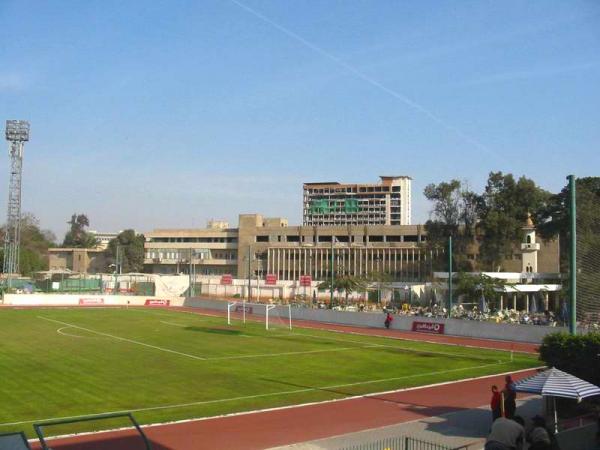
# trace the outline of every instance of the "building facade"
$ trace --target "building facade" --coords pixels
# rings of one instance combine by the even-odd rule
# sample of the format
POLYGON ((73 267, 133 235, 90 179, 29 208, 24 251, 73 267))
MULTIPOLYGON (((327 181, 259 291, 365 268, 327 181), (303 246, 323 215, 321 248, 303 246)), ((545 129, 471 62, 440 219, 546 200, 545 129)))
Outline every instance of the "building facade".
MULTIPOLYGON (((267 275, 283 281, 298 280, 302 276, 310 275, 313 280, 322 280, 331 277, 332 257, 335 275, 366 276, 377 274, 386 274, 393 280, 403 282, 422 281, 428 279, 436 269, 441 257, 426 246, 427 238, 423 225, 400 225, 290 226, 284 218, 269 218, 256 214, 241 214, 237 228, 218 227, 201 229, 160 229, 146 234, 145 251, 145 264, 147 272, 164 274, 193 273, 200 275, 222 275, 229 274, 236 278, 247 278, 249 273, 252 278, 266 279, 267 275)), ((536 249, 536 266, 529 270, 530 252, 533 247, 525 245, 515 247, 515 255, 503 264, 508 271, 535 270, 556 273, 558 266, 558 241, 540 243, 530 242, 536 249)), ((477 247, 471 250, 475 266, 478 260, 477 247)))
POLYGON ((303 226, 377 225, 411 225, 411 178, 406 176, 382 176, 379 184, 343 184, 336 182, 306 183, 303 186, 303 226))
POLYGON ((49 271, 69 271, 81 273, 88 273, 92 274, 104 272, 106 269, 106 260, 104 250, 97 248, 48 248, 49 271))

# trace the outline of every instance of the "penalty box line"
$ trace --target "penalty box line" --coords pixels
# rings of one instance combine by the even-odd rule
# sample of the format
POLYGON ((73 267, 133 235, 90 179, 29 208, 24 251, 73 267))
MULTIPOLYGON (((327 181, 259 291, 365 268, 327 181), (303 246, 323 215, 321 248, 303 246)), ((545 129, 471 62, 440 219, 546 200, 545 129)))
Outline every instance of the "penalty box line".
POLYGON ((206 360, 206 358, 181 352, 153 345, 138 341, 117 336, 107 333, 101 332, 87 328, 61 321, 53 319, 48 318, 43 316, 36 316, 39 318, 48 321, 63 325, 82 330, 95 334, 103 336, 112 338, 117 340, 134 344, 170 353, 175 354, 189 358, 199 360, 206 360))
POLYGON ((231 356, 213 357, 203 357, 189 354, 166 348, 157 346, 134 340, 98 331, 73 324, 41 316, 37 316, 38 318, 69 327, 82 330, 91 333, 142 346, 202 361, 214 361, 258 358, 269 357, 290 356, 308 354, 357 350, 368 348, 375 348, 379 346, 371 344, 362 346, 350 347, 340 347, 333 349, 323 349, 303 351, 293 352, 286 352, 231 356))
MULTIPOLYGON (((481 369, 506 364, 506 362, 496 363, 460 368, 394 377, 333 385, 318 387, 313 387, 253 395, 201 401, 177 404, 113 411, 52 418, 37 419, 8 423, 0 423, 0 427, 7 426, 12 426, 38 422, 42 423, 47 421, 76 419, 97 414, 112 414, 144 412, 171 409, 177 409, 189 407, 213 404, 224 403, 233 401, 246 400, 282 395, 293 395, 293 394, 327 390, 393 381, 459 372, 463 371, 481 369)), ((496 376, 497 374, 481 376, 464 380, 457 380, 439 383, 423 386, 418 386, 390 391, 386 391, 379 393, 368 393, 351 396, 349 393, 345 400, 404 391, 420 389, 481 378, 496 376)), ((325 402, 338 401, 336 399, 323 401, 325 402)))

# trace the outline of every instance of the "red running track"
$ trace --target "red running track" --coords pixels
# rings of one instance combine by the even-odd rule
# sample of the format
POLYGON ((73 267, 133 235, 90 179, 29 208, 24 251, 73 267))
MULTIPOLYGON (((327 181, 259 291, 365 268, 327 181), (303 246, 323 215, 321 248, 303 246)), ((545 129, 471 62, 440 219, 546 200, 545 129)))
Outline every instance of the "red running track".
MULTIPOLYGON (((255 450, 318 439, 396 424, 478 407, 489 402, 489 389, 492 384, 503 385, 504 377, 500 375, 427 387, 411 389, 378 395, 374 394, 361 397, 303 406, 298 406, 262 412, 253 412, 230 416, 145 427, 145 432, 156 450, 212 450, 217 449, 240 450, 255 450)), ((129 431, 103 433, 54 441, 50 443, 54 450, 135 450, 142 448, 129 431)), ((526 370, 513 375, 515 380, 533 374, 536 370, 526 370)))
MULTIPOLYGON (((179 423, 149 426, 144 429, 155 450, 211 450, 215 449, 244 450, 262 449, 313 440, 406 422, 477 407, 489 402, 489 388, 492 384, 503 385, 503 375, 476 379, 373 395, 302 406, 295 406, 267 411, 259 411, 214 418, 186 421, 179 423)), ((538 345, 440 335, 427 335, 411 332, 358 327, 307 321, 295 321, 295 326, 351 333, 468 346, 528 352, 535 352, 538 345)), ((141 441, 129 431, 116 431, 51 441, 53 450, 133 450, 142 449, 141 441)), ((172 309, 200 314, 225 315, 219 311, 180 307, 172 309)), ((536 370, 527 370, 514 375, 515 380, 533 374, 536 370)))

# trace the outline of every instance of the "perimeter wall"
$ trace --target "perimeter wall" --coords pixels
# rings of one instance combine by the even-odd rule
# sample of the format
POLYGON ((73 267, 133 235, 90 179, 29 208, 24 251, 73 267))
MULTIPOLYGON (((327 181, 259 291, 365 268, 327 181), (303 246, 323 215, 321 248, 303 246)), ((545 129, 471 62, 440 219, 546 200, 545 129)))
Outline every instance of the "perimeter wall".
MULTIPOLYGON (((412 331, 414 322, 438 324, 444 324, 444 334, 449 335, 488 339, 535 343, 540 343, 546 334, 568 330, 563 327, 551 327, 531 325, 509 324, 500 324, 459 319, 434 319, 423 317, 395 315, 390 328, 407 331, 412 331)), ((384 314, 368 312, 352 312, 296 307, 291 307, 292 320, 304 320, 372 328, 384 328, 384 314)), ((192 298, 185 300, 184 306, 195 307, 223 311, 227 310, 227 301, 192 298)), ((282 308, 279 314, 287 316, 287 308, 282 308)))

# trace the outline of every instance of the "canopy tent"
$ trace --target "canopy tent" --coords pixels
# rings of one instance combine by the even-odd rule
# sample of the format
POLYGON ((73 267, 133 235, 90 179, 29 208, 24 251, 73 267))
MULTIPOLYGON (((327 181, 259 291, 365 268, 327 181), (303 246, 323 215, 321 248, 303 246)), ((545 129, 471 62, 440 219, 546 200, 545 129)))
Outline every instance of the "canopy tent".
POLYGON ((526 378, 515 383, 515 391, 520 392, 533 393, 539 395, 553 397, 555 432, 558 432, 558 425, 556 405, 555 397, 576 399, 578 401, 591 396, 600 395, 600 388, 579 378, 567 373, 553 367, 547 370, 530 377, 526 378))

